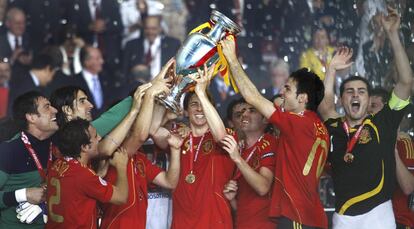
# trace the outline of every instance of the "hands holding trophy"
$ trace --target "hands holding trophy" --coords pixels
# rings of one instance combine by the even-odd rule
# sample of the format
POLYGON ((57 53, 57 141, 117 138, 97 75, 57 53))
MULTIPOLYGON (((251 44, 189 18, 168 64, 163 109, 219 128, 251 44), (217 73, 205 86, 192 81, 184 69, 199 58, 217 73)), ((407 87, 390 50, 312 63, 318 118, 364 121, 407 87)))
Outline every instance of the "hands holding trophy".
POLYGON ((223 71, 225 67, 225 62, 224 58, 220 53, 218 45, 219 41, 229 36, 234 36, 241 32, 240 27, 234 22, 224 15, 217 11, 213 10, 209 22, 203 24, 192 31, 181 47, 176 55, 175 74, 172 84, 171 94, 158 97, 158 100, 169 109, 178 114, 183 112, 180 103, 181 95, 189 91, 196 83, 190 75, 197 72, 199 67, 205 66, 210 67, 215 63, 215 74, 219 71, 223 71), (210 31, 206 34, 199 32, 205 28, 210 28, 210 31))

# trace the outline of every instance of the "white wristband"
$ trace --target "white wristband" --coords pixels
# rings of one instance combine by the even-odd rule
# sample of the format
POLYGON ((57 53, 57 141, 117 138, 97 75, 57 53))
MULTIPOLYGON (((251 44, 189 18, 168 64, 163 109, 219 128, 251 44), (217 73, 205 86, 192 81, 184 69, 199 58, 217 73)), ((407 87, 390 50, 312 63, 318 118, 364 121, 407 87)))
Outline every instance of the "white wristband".
POLYGON ((21 189, 15 191, 15 196, 16 200, 18 203, 27 201, 26 188, 21 189))

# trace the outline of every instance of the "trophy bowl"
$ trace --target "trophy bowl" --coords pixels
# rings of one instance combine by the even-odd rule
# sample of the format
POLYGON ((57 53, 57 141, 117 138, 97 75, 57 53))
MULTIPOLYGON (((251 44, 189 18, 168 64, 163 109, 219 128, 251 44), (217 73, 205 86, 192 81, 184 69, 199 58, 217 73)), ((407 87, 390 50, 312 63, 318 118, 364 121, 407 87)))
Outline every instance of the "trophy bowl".
POLYGON ((161 96, 157 99, 169 109, 178 114, 182 113, 180 102, 182 95, 190 90, 194 86, 195 82, 188 75, 198 72, 197 69, 205 64, 209 67, 218 62, 219 58, 217 51, 217 46, 220 40, 221 40, 228 35, 236 35, 241 32, 241 28, 234 22, 219 11, 213 10, 210 19, 211 30, 206 34, 199 32, 197 32, 190 34, 178 51, 175 58, 176 59, 175 70, 176 74, 171 92, 168 96, 161 96))

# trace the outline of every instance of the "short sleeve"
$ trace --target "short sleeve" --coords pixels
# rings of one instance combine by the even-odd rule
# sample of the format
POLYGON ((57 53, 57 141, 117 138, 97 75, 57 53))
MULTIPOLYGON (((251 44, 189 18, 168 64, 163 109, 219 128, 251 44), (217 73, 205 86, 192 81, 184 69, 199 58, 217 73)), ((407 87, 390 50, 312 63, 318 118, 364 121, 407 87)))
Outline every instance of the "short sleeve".
POLYGON ((113 188, 112 184, 107 182, 102 178, 98 176, 91 171, 86 171, 83 175, 79 176, 78 185, 84 194, 101 202, 105 203, 110 201, 112 197, 113 192, 113 188))

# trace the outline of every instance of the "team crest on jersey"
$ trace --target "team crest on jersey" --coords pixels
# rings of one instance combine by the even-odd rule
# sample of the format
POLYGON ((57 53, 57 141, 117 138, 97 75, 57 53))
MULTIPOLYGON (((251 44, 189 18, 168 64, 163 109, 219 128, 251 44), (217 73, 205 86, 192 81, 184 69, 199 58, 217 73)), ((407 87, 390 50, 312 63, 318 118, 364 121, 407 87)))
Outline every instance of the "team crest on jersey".
POLYGON ((143 161, 141 160, 137 160, 136 162, 135 160, 134 166, 134 170, 135 174, 139 174, 141 177, 145 177, 145 165, 143 161))
POLYGON ((57 160, 59 161, 56 161, 53 165, 51 169, 57 172, 60 177, 63 177, 63 174, 68 170, 69 166, 67 162, 62 160, 57 160))
POLYGON ((361 132, 358 142, 360 144, 366 144, 372 140, 372 138, 370 132, 368 128, 364 127, 361 131, 361 132))
POLYGON ((183 150, 182 153, 185 154, 186 154, 187 151, 188 153, 189 149, 189 145, 190 141, 188 140, 183 144, 183 148, 182 146, 183 150))
POLYGON ((202 143, 202 150, 203 154, 207 154, 211 153, 211 152, 213 148, 213 141, 210 139, 202 143))
POLYGON ((320 136, 327 135, 328 133, 326 128, 322 123, 316 122, 314 124, 316 135, 316 136, 320 136))

